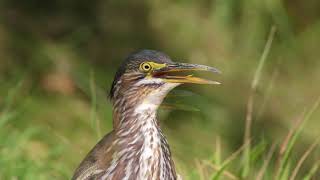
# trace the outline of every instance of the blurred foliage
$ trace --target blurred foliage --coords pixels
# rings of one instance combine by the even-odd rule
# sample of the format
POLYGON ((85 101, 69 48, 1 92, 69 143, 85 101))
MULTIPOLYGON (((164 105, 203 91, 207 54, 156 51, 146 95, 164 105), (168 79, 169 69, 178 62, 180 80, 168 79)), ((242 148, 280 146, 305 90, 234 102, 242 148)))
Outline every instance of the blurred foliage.
MULTIPOLYGON (((262 73, 262 77, 255 95, 252 130, 252 142, 257 148, 252 157, 265 155, 258 149, 269 149, 273 142, 280 144, 293 126, 295 119, 312 106, 320 91, 320 50, 320 1, 316 0, 301 1, 293 0, 233 0, 123 1, 110 0, 106 1, 78 1, 1 0, 0 6, 0 168, 0 179, 12 179, 16 176, 20 179, 68 179, 79 162, 103 134, 111 130, 111 105, 107 100, 106 95, 116 69, 124 58, 133 51, 140 49, 156 49, 168 53, 174 60, 210 65, 218 68, 224 73, 216 79, 222 82, 222 86, 184 86, 170 94, 159 114, 164 131, 168 138, 179 170, 186 178, 197 179, 202 175, 199 171, 198 160, 205 160, 219 164, 219 157, 224 159, 241 146, 243 142, 247 101, 250 94, 250 85, 272 25, 278 29, 262 73), (224 150, 217 156, 218 147, 224 150)), ((306 123, 290 160, 293 168, 307 147, 319 137, 320 113, 318 109, 306 123)), ((319 147, 307 160, 298 178, 307 173, 319 158, 319 147)), ((227 166, 237 175, 241 168, 235 163, 227 166)), ((256 167, 250 175, 256 174, 256 167)), ((317 170, 316 178, 320 175, 317 170)), ((273 175, 267 174, 267 178, 273 175)))

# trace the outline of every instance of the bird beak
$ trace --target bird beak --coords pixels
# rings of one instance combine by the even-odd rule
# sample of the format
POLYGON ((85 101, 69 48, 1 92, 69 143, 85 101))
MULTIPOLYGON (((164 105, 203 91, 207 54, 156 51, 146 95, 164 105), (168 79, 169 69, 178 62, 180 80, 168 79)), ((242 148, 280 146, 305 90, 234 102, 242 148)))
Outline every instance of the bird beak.
POLYGON ((180 72, 199 71, 206 71, 216 73, 221 73, 218 69, 211 67, 203 65, 194 64, 180 63, 173 63, 171 64, 166 64, 166 66, 158 69, 154 70, 153 75, 156 77, 163 79, 167 82, 174 83, 184 83, 205 84, 220 84, 219 82, 205 79, 197 77, 194 77, 192 74, 188 75, 176 75, 176 72, 180 72), (175 73, 174 75, 171 73, 175 73))

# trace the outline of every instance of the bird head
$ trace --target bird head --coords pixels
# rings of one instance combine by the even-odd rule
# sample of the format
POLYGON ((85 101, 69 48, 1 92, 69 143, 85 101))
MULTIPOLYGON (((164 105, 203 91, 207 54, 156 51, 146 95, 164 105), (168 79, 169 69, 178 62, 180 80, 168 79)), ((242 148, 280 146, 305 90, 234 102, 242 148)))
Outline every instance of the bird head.
POLYGON ((120 67, 117 72, 114 79, 109 96, 113 101, 127 97, 131 97, 131 99, 140 99, 144 100, 148 97, 151 102, 158 105, 160 104, 167 93, 176 86, 186 83, 201 84, 219 84, 219 82, 196 77, 191 74, 183 75, 178 73, 186 72, 184 73, 191 73, 191 71, 207 71, 217 73, 220 71, 215 68, 203 65, 182 63, 173 62, 168 55, 158 51, 150 50, 143 50, 129 55, 120 67))

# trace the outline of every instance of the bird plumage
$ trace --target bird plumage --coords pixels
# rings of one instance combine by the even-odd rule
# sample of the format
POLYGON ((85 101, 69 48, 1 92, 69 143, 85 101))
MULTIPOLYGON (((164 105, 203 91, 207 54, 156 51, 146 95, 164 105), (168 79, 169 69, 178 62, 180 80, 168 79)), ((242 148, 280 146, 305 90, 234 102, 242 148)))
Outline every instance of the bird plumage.
POLYGON ((168 143, 160 128, 157 118, 157 110, 165 97, 170 90, 179 85, 186 82, 203 84, 206 83, 213 83, 213 81, 205 80, 188 76, 170 76, 166 74, 170 71, 175 71, 179 69, 201 69, 208 70, 208 67, 198 65, 182 64, 174 64, 166 54, 157 51, 147 50, 143 50, 131 55, 125 60, 116 73, 109 95, 113 105, 113 131, 106 135, 89 153, 76 170, 72 179, 77 180, 102 179, 111 180, 144 180, 176 180, 177 176, 168 143))

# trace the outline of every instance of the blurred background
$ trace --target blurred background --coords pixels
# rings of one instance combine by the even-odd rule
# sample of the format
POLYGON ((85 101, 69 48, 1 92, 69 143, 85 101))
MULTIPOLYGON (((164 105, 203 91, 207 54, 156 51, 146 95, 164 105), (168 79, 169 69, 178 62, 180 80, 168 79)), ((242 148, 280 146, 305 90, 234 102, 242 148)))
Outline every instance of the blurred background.
MULTIPOLYGON (((137 1, 95 0, 91 1, 73 0, 40 1, 36 0, 19 1, 15 0, 1 0, 0 5, 0 179, 69 179, 75 168, 97 141, 112 128, 111 105, 107 95, 116 70, 124 58, 131 52, 142 49, 154 49, 166 52, 174 61, 204 64, 216 67, 222 71, 222 75, 203 75, 222 82, 220 86, 201 86, 191 85, 179 87, 169 95, 159 113, 161 124, 171 146, 178 170, 186 179, 205 179, 215 169, 202 162, 217 164, 227 158, 244 144, 244 137, 248 98, 252 94, 251 85, 272 26, 277 27, 274 39, 261 73, 261 78, 254 93, 253 118, 251 129, 251 141, 258 160, 252 162, 250 173, 246 177, 254 177, 273 143, 280 145, 294 125, 297 118, 310 109, 320 95, 320 0, 301 1, 295 0, 203 0, 196 1, 184 0, 173 1, 163 0, 149 1, 145 0, 137 1)), ((300 158, 306 150, 320 136, 320 111, 316 109, 310 118, 306 121, 290 156, 291 171, 295 166, 300 158)), ((320 161, 320 151, 317 147, 306 160, 297 177, 302 177, 320 161)), ((240 156, 227 168, 234 176, 241 177, 243 163, 240 156)), ((275 163, 270 163, 265 177, 271 179, 275 163)), ((317 170, 315 177, 320 176, 317 170)), ((272 161, 276 161, 276 155, 272 161)))

